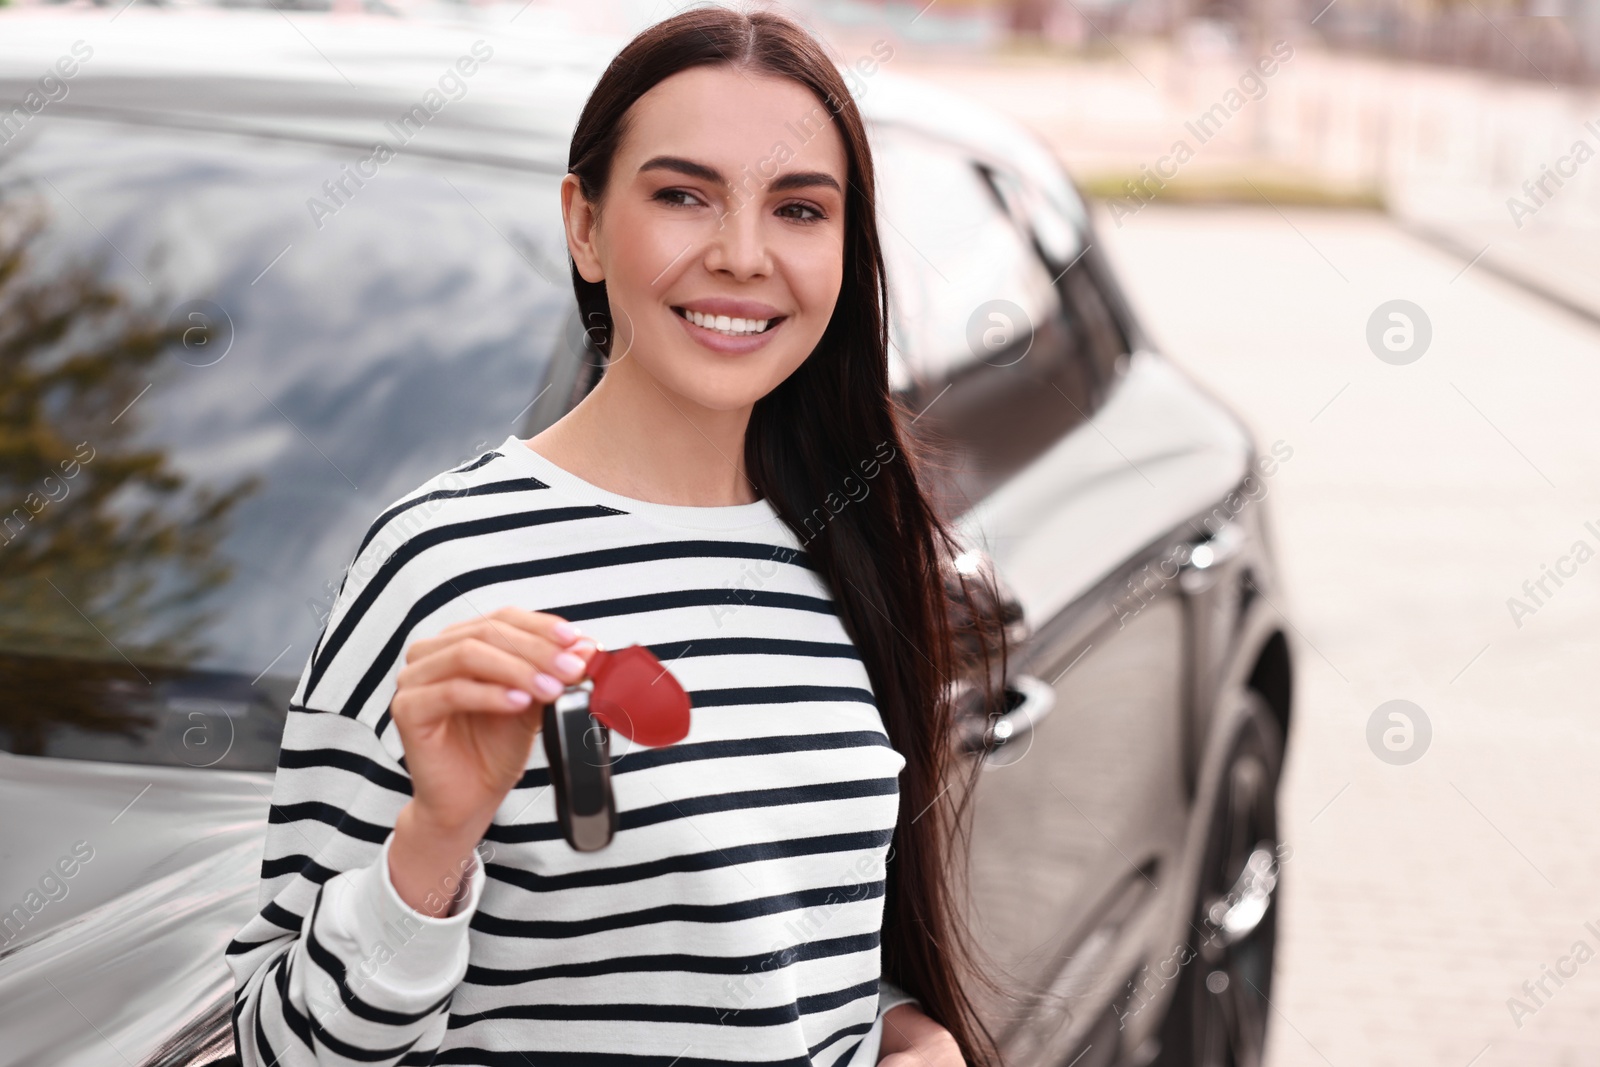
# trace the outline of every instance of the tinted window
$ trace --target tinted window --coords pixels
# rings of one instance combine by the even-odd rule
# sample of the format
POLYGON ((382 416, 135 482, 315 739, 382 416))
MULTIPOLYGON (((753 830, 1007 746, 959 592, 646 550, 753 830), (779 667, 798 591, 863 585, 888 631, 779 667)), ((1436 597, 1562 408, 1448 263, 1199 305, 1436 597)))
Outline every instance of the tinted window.
POLYGON ((1041 240, 1053 242, 1054 255, 1076 257, 1076 230, 1057 227, 1041 236, 1015 212, 994 176, 957 151, 891 127, 879 133, 877 159, 880 177, 880 229, 890 276, 891 299, 916 384, 909 401, 918 414, 914 428, 925 443, 943 452, 942 509, 949 515, 967 509, 1092 412, 1098 380, 1082 324, 1066 302, 1063 274, 1071 259, 1053 271, 1041 253, 1041 240))
POLYGON ((241 768, 274 767, 284 708, 356 547, 383 506, 440 471, 469 461, 510 433, 527 434, 530 407, 558 352, 568 353, 569 286, 555 177, 397 155, 358 185, 347 176, 372 151, 43 116, 0 159, 0 316, 7 446, 0 452, 0 686, 0 743, 25 754, 241 768))
POLYGON ((1103 401, 1105 390, 1122 370, 1124 356, 1130 352, 1130 342, 1104 291, 1109 283, 1104 260, 1097 248, 1085 246, 1083 236, 1073 216, 1066 213, 1059 200, 1012 172, 985 166, 980 168, 1015 223, 1031 237, 1035 252, 1053 278, 1079 336, 1083 352, 1093 367, 1096 384, 1092 407, 1103 401))

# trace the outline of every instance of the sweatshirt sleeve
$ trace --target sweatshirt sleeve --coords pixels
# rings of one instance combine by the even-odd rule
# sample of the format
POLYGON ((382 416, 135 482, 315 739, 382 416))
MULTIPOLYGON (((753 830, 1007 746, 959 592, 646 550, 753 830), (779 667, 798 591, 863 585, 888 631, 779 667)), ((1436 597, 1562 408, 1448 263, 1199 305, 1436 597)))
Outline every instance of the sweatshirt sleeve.
POLYGON ((885 980, 880 978, 878 985, 879 991, 879 1000, 877 1013, 880 1018, 893 1008, 902 1004, 909 1003, 921 1008, 921 1004, 919 1000, 897 986, 885 980))
POLYGON ((844 1067, 872 1067, 879 1062, 885 1027, 890 1025, 884 1017, 891 1009, 907 1002, 920 1007, 920 1002, 899 987, 880 977, 878 984, 879 996, 876 1018, 868 1031, 857 1046, 844 1067))
MULTIPOLYGON (((409 781, 363 724, 334 713, 298 708, 290 710, 271 807, 262 872, 261 907, 228 947, 226 959, 235 979, 234 1033, 242 1067, 306 1067, 357 1062, 382 1067, 410 1054, 436 1051, 444 1036, 451 997, 468 969, 468 927, 482 891, 483 873, 477 856, 470 858, 464 899, 443 919, 417 912, 400 898, 389 876, 388 859, 395 817, 409 796, 409 781)), ((462 882, 451 878, 436 890, 442 899, 457 896, 462 882)))
POLYGON ((367 575, 357 555, 290 702, 273 783, 258 896, 259 909, 226 948, 225 958, 234 979, 233 1031, 242 1067, 314 1067, 427 1062, 445 1038, 450 1001, 468 969, 469 930, 484 884, 481 858, 475 854, 433 891, 454 904, 442 918, 417 912, 399 896, 389 876, 388 859, 396 817, 413 793, 399 738, 387 712, 405 644, 418 635, 416 600, 399 574, 383 569, 395 555, 379 546, 367 575))

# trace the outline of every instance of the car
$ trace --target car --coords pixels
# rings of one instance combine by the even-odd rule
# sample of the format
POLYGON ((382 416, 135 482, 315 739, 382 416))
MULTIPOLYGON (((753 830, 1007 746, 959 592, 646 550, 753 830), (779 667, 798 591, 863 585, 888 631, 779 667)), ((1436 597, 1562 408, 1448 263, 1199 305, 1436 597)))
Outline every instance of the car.
MULTIPOLYGON (((595 383, 600 363, 574 301, 557 197, 569 132, 587 92, 621 41, 550 30, 258 11, 130 10, 117 15, 31 8, 0 14, 0 173, 0 349, 7 361, 7 432, 0 472, 12 500, 0 521, 0 740, 0 1039, 10 1063, 158 1067, 234 1061, 227 945, 257 907, 264 830, 287 705, 356 547, 382 508, 444 469, 476 463, 511 431, 526 439, 561 417, 595 383)), ((841 60, 873 136, 890 291, 893 384, 928 455, 935 498, 967 546, 952 567, 994 576, 1011 645, 1001 707, 991 706, 971 677, 956 680, 962 799, 972 815, 965 907, 994 983, 973 993, 1009 1064, 1259 1066, 1264 1048, 1283 863, 1275 795, 1291 722, 1293 631, 1283 615, 1265 498, 1290 446, 1260 447, 1229 407, 1153 346, 1119 285, 1080 191, 1042 140, 1006 118, 897 70, 890 43, 841 60)))

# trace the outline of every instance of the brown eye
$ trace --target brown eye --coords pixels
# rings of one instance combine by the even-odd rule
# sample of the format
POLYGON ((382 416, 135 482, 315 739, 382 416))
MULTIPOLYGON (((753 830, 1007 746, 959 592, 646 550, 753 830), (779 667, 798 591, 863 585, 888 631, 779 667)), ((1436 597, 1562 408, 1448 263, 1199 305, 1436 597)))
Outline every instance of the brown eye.
POLYGON ((669 188, 657 192, 651 199, 655 201, 669 204, 673 206, 692 206, 674 200, 673 197, 686 197, 698 203, 694 195, 686 190, 677 188, 669 188))
POLYGON ((802 202, 793 202, 782 206, 779 210, 784 211, 791 209, 798 209, 812 213, 812 217, 803 217, 789 216, 797 221, 804 223, 814 223, 826 220, 827 215, 818 208, 808 203, 802 202))

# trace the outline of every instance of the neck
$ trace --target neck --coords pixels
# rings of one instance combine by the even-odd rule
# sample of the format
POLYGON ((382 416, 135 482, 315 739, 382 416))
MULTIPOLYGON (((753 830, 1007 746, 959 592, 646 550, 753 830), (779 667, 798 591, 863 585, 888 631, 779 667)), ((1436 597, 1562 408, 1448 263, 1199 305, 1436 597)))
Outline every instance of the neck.
POLYGON ((585 481, 617 494, 661 504, 693 506, 725 506, 752 503, 760 497, 745 473, 743 445, 752 405, 726 410, 706 408, 670 391, 632 359, 610 366, 596 387, 562 419, 527 442, 540 455, 585 481))

